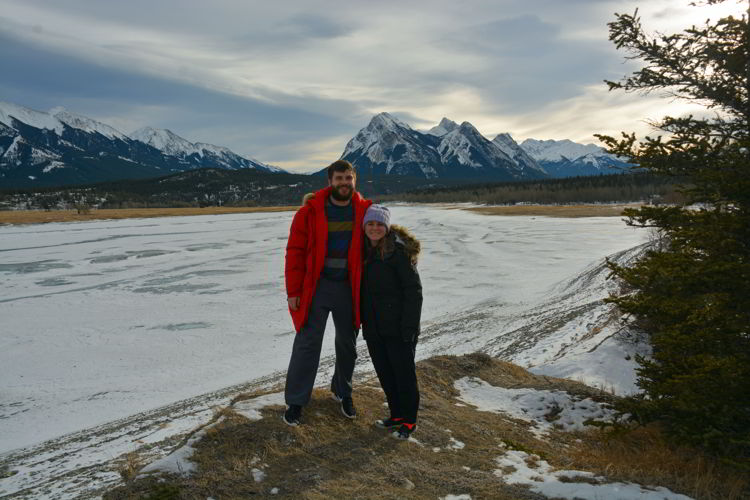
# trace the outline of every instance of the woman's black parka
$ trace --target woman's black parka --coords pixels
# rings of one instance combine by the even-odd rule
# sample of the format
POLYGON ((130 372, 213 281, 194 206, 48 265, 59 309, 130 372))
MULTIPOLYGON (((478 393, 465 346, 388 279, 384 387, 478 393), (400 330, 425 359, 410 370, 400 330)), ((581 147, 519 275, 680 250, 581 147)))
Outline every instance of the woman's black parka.
MULTIPOLYGON (((400 338, 407 342, 415 342, 420 332, 420 323, 422 303, 422 286, 416 267, 420 246, 419 241, 404 228, 393 224, 387 236, 386 251, 383 259, 376 253, 364 265, 361 286, 361 314, 364 338, 400 338)), ((365 245, 369 243, 365 237, 365 245)))

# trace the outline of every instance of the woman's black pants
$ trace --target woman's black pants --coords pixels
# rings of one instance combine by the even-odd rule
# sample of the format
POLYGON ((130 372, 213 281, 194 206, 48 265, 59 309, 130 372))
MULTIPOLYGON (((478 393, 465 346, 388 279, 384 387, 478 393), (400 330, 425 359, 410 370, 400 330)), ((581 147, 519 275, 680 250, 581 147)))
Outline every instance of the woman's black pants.
POLYGON ((369 353, 381 385, 385 393, 392 418, 404 418, 407 423, 416 423, 420 397, 417 382, 415 360, 416 340, 412 342, 405 342, 399 337, 380 337, 373 334, 366 341, 369 353))

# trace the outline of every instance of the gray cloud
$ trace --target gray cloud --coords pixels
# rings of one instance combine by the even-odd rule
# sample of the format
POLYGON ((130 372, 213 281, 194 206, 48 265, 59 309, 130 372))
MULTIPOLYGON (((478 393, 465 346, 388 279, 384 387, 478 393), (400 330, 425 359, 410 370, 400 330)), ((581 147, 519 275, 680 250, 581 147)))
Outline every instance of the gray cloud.
POLYGON ((62 104, 76 112, 102 120, 129 133, 136 127, 149 126, 168 128, 192 141, 208 142, 229 147, 239 153, 250 155, 267 162, 283 162, 298 158, 299 154, 293 151, 283 152, 284 144, 322 141, 332 135, 344 134, 357 125, 347 120, 354 114, 350 103, 330 100, 306 106, 328 111, 324 113, 307 111, 296 105, 276 105, 254 99, 245 98, 186 84, 92 64, 77 58, 58 54, 37 48, 0 36, 0 58, 3 62, 4 74, 0 84, 0 99, 43 110, 62 104), (120 116, 116 121, 111 116, 120 116))
MULTIPOLYGON (((587 135, 598 116, 576 121, 576 110, 609 116, 625 113, 622 100, 606 100, 592 89, 604 87, 602 79, 617 79, 629 70, 607 39, 606 22, 613 20, 615 11, 631 12, 639 0, 478 0, 466 3, 447 0, 355 2, 344 3, 321 0, 279 2, 216 0, 93 2, 89 0, 5 0, 0 15, 1 98, 41 110, 60 104, 128 131, 142 125, 170 128, 190 140, 212 142, 268 162, 307 167, 339 155, 347 140, 378 111, 389 111, 416 127, 430 126, 446 114, 456 121, 470 120, 486 133, 518 129, 557 133, 568 109, 570 137, 587 135), (554 114, 557 125, 547 128, 545 114, 554 114)), ((686 11, 680 0, 651 0, 647 7, 655 16, 669 10, 671 21, 686 11)))

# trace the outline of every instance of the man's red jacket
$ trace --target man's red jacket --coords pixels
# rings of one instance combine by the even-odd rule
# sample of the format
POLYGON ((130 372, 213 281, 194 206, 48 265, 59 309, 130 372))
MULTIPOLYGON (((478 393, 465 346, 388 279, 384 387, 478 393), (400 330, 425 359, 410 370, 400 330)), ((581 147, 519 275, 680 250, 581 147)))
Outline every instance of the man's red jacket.
MULTIPOLYGON (((325 209, 325 203, 332 189, 328 187, 316 192, 312 198, 306 200, 294 216, 286 249, 285 268, 285 276, 287 297, 301 297, 299 308, 295 311, 289 310, 298 334, 307 320, 314 293, 323 268, 327 250, 328 227, 325 209)), ((347 264, 352 293, 354 328, 360 328, 360 286, 362 271, 362 258, 363 236, 362 223, 366 210, 373 202, 364 198, 356 191, 352 198, 354 210, 354 227, 348 253, 347 264)))

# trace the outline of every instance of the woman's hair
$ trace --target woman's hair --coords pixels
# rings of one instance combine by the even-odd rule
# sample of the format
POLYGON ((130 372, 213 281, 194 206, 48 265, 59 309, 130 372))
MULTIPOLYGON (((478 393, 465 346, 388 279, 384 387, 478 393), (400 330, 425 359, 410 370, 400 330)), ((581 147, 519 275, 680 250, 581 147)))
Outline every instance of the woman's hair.
POLYGON ((375 257, 376 253, 380 259, 384 259, 386 254, 390 253, 393 249, 393 241, 389 230, 384 237, 379 240, 375 246, 371 245, 369 237, 364 235, 363 241, 365 248, 363 253, 364 261, 369 263, 375 257))

